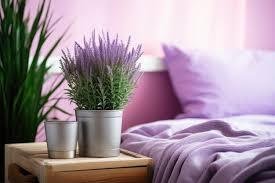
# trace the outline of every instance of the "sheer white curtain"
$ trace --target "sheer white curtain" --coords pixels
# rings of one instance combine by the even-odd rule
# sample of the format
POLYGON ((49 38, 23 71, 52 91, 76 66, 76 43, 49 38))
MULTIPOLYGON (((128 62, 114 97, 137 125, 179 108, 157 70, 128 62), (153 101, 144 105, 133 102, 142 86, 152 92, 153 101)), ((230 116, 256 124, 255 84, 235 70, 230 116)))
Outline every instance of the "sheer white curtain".
MULTIPOLYGON (((57 0, 52 2, 52 8, 56 16, 62 16, 63 20, 58 26, 57 32, 61 33, 65 26, 72 23, 69 36, 60 47, 65 47, 69 46, 76 40, 81 41, 84 35, 88 36, 95 27, 98 31, 107 30, 113 33, 118 33, 122 38, 126 38, 130 34, 136 42, 141 42, 144 46, 145 52, 153 54, 161 54, 160 43, 174 43, 184 47, 201 48, 239 48, 243 46, 243 41, 245 10, 245 0, 76 0, 67 0, 65 1, 57 0)), ((30 1, 32 9, 36 5, 37 1, 30 1)))

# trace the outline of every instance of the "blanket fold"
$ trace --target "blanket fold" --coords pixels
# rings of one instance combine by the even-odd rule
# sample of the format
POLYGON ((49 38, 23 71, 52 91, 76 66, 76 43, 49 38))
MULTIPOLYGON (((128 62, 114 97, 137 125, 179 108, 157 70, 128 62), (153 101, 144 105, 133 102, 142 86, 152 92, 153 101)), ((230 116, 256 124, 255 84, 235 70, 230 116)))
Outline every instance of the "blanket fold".
POLYGON ((255 131, 241 127, 236 123, 228 122, 220 120, 200 121, 196 121, 192 124, 190 121, 185 123, 179 121, 175 122, 171 121, 153 123, 149 125, 140 126, 127 132, 122 135, 122 147, 126 149, 152 157, 154 161, 154 173, 153 182, 158 183, 218 183, 267 182, 274 181, 275 177, 275 135, 271 130, 275 131, 275 123, 268 123, 264 122, 255 126, 255 131), (267 125, 272 125, 270 131, 265 134, 261 131, 256 131, 263 127, 268 130, 267 125))

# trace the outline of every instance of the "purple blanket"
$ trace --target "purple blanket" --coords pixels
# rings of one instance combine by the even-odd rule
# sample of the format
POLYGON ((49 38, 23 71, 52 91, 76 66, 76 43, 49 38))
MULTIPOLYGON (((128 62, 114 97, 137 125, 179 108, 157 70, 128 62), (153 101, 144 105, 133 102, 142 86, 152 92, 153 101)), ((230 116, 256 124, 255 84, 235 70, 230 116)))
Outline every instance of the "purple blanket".
POLYGON ((129 150, 154 158, 154 173, 153 182, 158 183, 175 182, 184 183, 202 183, 206 182, 217 183, 230 182, 234 183, 249 182, 275 182, 275 117, 269 116, 264 116, 255 115, 251 116, 246 116, 234 117, 208 121, 205 119, 190 119, 161 121, 138 126, 132 128, 122 135, 122 147, 129 150))

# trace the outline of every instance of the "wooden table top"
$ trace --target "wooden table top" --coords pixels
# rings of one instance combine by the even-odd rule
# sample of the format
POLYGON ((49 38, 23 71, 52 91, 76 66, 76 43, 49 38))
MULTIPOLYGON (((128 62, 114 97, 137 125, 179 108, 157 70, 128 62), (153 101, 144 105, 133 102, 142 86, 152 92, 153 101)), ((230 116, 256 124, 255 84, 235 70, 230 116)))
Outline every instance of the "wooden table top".
POLYGON ((39 167, 43 167, 51 168, 52 171, 69 171, 99 169, 114 168, 131 167, 146 166, 152 163, 152 159, 123 149, 121 149, 121 154, 117 157, 103 158, 94 158, 78 157, 71 159, 49 159, 47 152, 47 146, 45 142, 41 143, 32 143, 14 144, 10 144, 6 145, 7 153, 9 157, 5 157, 11 159, 23 168, 35 175, 39 172, 35 172, 41 168, 39 167))

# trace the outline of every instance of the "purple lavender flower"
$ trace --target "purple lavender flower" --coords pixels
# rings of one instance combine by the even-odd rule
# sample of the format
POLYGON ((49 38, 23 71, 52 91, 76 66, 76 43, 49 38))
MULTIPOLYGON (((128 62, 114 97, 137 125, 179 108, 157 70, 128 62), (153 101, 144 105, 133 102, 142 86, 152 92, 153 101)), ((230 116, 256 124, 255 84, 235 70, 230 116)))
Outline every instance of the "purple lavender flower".
POLYGON ((83 46, 76 42, 74 45, 74 56, 71 56, 69 49, 66 52, 62 50, 63 55, 60 60, 61 68, 65 78, 68 82, 69 87, 68 94, 71 100, 76 103, 79 109, 92 110, 111 110, 122 109, 127 102, 140 75, 139 69, 139 65, 136 63, 142 54, 141 45, 132 48, 130 44, 131 40, 130 36, 126 44, 118 38, 118 34, 114 39, 110 37, 109 33, 102 32, 101 36, 96 34, 93 30, 92 37, 87 41, 84 37, 83 46))

